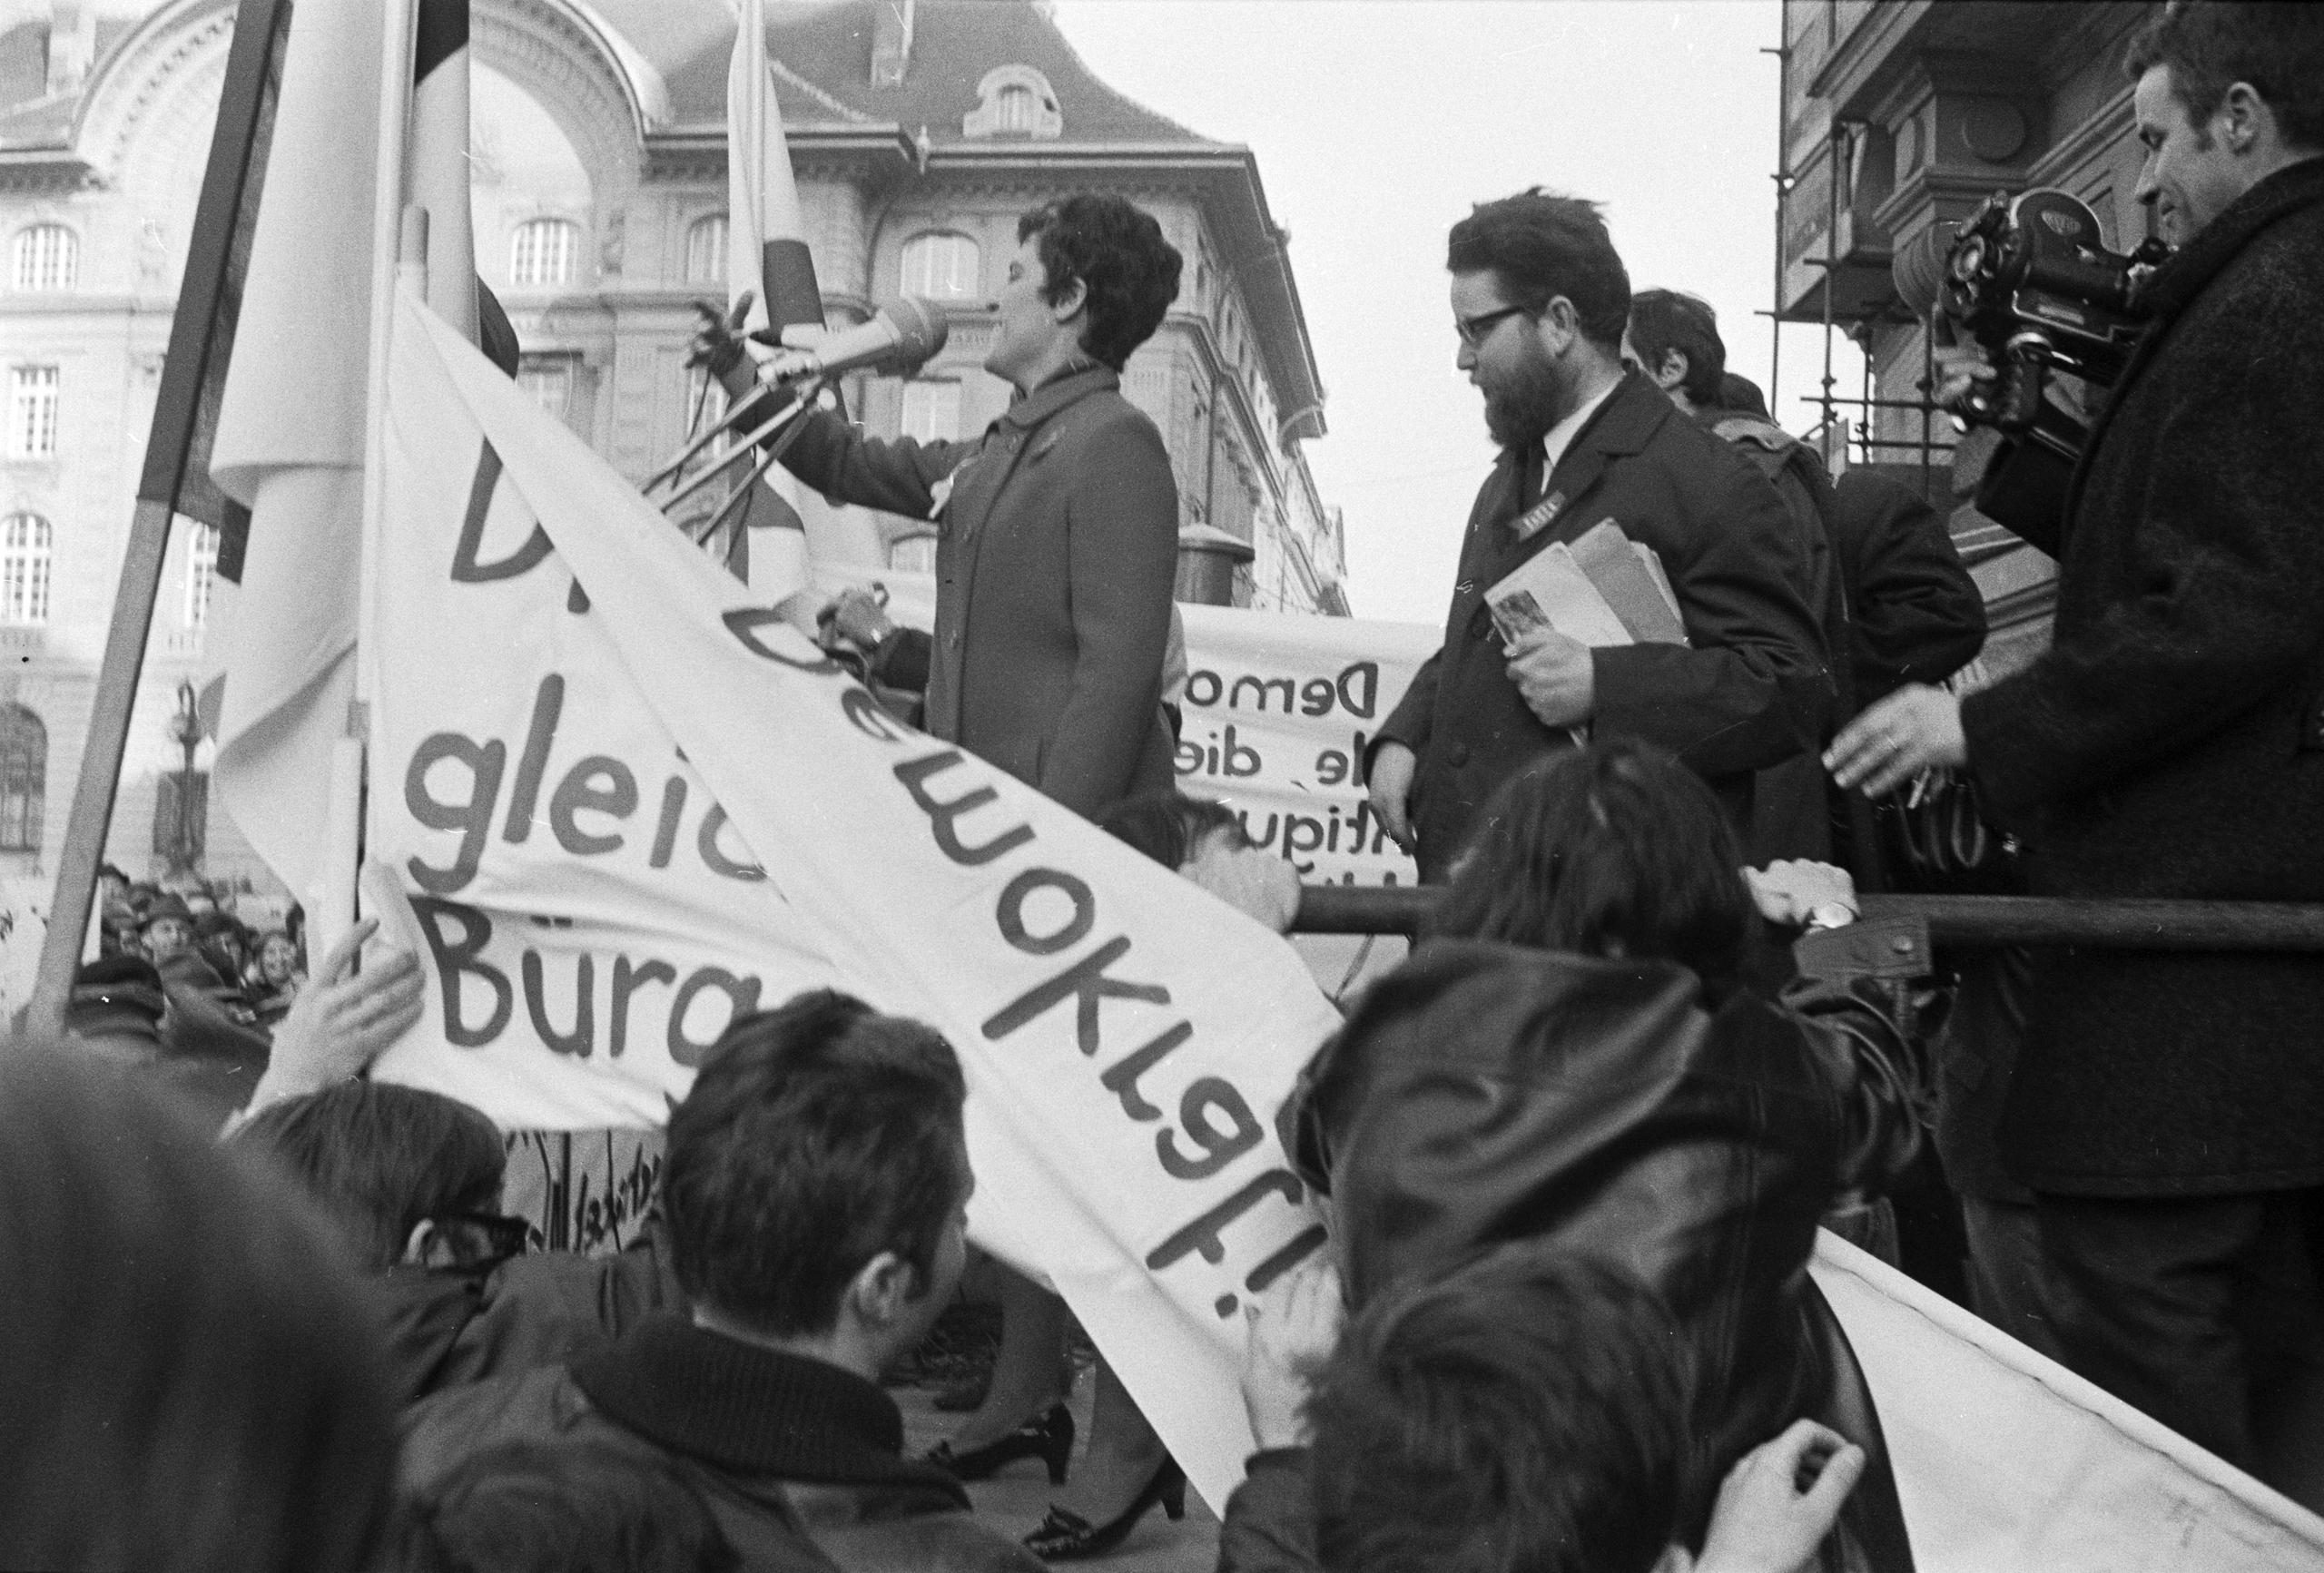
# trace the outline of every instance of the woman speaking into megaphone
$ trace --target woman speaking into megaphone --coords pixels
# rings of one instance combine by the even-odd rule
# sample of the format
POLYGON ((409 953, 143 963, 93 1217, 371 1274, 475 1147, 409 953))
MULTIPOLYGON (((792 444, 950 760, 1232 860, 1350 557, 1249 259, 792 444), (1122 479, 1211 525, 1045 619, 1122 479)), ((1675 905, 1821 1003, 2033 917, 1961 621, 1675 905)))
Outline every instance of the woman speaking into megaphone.
MULTIPOLYGON (((1013 403, 980 437, 961 442, 868 438, 834 413, 814 408, 801 417, 780 461, 810 487, 836 499, 933 522, 938 528, 936 616, 928 674, 926 730, 965 747, 1088 818, 1130 794, 1172 784, 1172 740, 1158 701, 1177 554, 1178 501, 1168 454, 1155 424, 1120 394, 1119 373, 1129 354, 1153 333, 1177 292, 1181 260, 1152 217, 1117 196, 1077 194, 1026 213, 999 298, 984 369, 1014 386, 1013 403)), ((740 394, 753 391, 753 377, 724 322, 706 322, 696 349, 740 394)), ((769 363, 776 376, 826 373, 842 340, 865 325, 769 363)))

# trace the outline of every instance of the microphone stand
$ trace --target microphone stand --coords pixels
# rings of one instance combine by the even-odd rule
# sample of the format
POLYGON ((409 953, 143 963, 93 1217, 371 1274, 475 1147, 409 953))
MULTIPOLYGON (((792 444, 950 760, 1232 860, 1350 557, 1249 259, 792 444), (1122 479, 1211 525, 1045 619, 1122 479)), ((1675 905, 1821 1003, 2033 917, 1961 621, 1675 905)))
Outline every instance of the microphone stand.
MULTIPOLYGON (((836 380, 831 377, 820 378, 794 405, 775 418, 786 423, 783 429, 766 444, 766 452, 746 480, 729 496, 704 529, 700 541, 705 545, 714 539, 731 513, 734 515, 737 529, 753 488, 793 444, 804 428, 794 418, 836 380)), ((748 451, 748 443, 736 451, 748 451)))
MULTIPOLYGON (((675 507, 742 457, 747 457, 759 443, 765 440, 803 411, 812 397, 823 385, 819 381, 803 394, 793 388, 792 399, 734 447, 695 475, 662 506, 665 512, 675 507)), ((711 436, 730 428, 741 413, 754 404, 755 400, 739 400, 737 409, 721 421, 711 436)), ((649 489, 667 475, 675 473, 690 455, 703 445, 697 442, 693 451, 647 483, 645 489, 649 489)), ((788 447, 787 439, 781 447, 788 447)))

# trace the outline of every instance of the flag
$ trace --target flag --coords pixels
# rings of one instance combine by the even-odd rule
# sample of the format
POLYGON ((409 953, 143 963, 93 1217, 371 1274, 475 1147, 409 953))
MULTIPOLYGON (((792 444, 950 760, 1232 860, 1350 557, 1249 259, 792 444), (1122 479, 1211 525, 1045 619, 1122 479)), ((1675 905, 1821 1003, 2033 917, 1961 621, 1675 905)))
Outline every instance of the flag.
POLYGON ((475 343, 480 339, 470 187, 469 0, 419 0, 414 55, 409 166, 407 184, 409 199, 428 211, 428 298, 431 310, 475 343))
POLYGON ((345 733, 354 684, 371 287, 377 246, 372 230, 383 26, 372 7, 325 2, 298 5, 289 28, 263 193, 259 207, 210 469, 221 489, 251 513, 238 599, 220 636, 226 674, 214 775, 222 804, 276 875, 313 910, 321 888, 333 751, 345 733))
MULTIPOLYGON (((729 206, 727 277, 730 306, 748 292, 753 297, 745 328, 822 328, 825 319, 767 52, 764 0, 741 0, 727 84, 729 206)), ((769 484, 753 488, 746 523, 759 532, 749 550, 773 561, 753 563, 745 577, 770 602, 804 585, 808 558, 884 567, 887 556, 876 525, 862 511, 802 497, 787 472, 769 471, 769 484), (795 536, 769 536, 768 526, 801 532, 795 536)))
POLYGON ((730 305, 747 290, 755 295, 745 323, 748 329, 824 326, 825 316, 803 221, 766 48, 763 0, 741 0, 736 37, 730 59, 727 98, 729 202, 728 277, 730 305))

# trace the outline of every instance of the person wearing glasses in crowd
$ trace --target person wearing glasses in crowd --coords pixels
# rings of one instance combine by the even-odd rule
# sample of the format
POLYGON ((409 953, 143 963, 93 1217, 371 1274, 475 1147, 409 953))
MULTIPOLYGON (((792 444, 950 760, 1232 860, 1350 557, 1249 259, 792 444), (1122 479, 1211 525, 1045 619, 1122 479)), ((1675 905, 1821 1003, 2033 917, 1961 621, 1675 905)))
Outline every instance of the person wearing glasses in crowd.
POLYGON ((1447 258, 1460 368, 1484 396, 1487 428, 1503 451, 1471 511, 1443 648, 1423 665, 1367 754, 1370 801, 1389 832, 1416 855, 1423 880, 1441 881, 1499 785, 1582 736, 1634 738, 1669 750, 1710 783, 1734 825, 1748 825, 1754 772, 1815 748, 1832 693, 1796 532, 1777 491, 1748 461, 1678 412, 1650 378, 1622 369, 1620 350, 1631 300, 1629 280, 1595 204, 1535 189, 1479 206, 1452 230, 1447 258), (1544 625, 1504 646, 1485 595, 1524 562, 1609 520, 1655 554, 1675 595, 1688 642, 1595 649, 1544 625))

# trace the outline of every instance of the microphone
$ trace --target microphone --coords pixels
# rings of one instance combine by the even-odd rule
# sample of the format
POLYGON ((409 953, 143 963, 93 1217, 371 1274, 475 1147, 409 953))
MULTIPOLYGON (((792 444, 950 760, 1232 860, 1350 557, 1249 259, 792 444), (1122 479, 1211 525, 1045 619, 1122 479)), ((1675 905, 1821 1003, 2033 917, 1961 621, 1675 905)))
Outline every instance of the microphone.
POLYGON ((803 381, 867 369, 886 375, 910 375, 942 349, 949 337, 949 321, 924 300, 904 298, 883 305, 869 321, 829 334, 813 347, 783 350, 765 363, 761 375, 778 382, 803 381))

